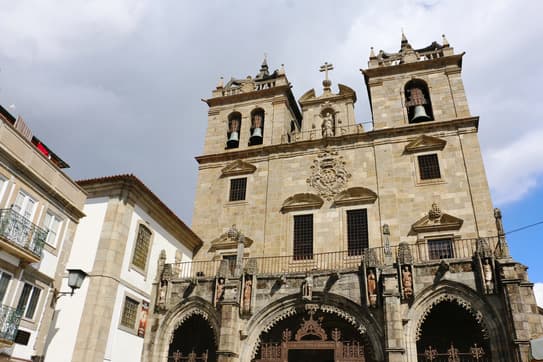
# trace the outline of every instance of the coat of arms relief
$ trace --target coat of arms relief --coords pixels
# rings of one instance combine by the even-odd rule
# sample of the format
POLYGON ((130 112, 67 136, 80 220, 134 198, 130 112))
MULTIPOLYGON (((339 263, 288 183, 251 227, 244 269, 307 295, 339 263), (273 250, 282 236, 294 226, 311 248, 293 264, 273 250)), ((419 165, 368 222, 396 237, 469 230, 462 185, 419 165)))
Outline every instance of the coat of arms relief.
POLYGON ((335 195, 344 190, 351 175, 345 168, 346 163, 343 159, 343 156, 339 156, 337 151, 324 151, 318 155, 311 166, 312 174, 306 181, 309 185, 317 190, 321 196, 327 200, 332 200, 335 195))

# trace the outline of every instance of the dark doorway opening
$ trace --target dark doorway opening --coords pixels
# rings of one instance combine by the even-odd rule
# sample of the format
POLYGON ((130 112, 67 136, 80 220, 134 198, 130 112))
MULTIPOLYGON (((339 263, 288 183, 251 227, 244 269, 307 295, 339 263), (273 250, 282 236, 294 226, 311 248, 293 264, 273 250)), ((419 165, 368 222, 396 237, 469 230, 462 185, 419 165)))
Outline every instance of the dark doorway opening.
MULTIPOLYGON (((174 336, 169 348, 168 355, 168 361, 174 361, 178 358, 188 357, 190 353, 194 353, 196 357, 198 357, 197 361, 215 362, 217 360, 216 355, 215 337, 209 324, 201 315, 193 315, 179 326, 174 333, 174 336), (205 354, 206 359, 203 358, 205 354)), ((178 361, 185 361, 185 359, 178 359, 178 361)))
POLYGON ((288 361, 291 362, 334 362, 334 350, 289 350, 288 355, 288 361))
POLYGON ((458 360, 467 361, 490 361, 490 351, 487 339, 483 332, 481 327, 472 315, 467 311, 454 302, 444 301, 435 306, 429 314, 421 327, 421 336, 417 344, 417 352, 419 357, 418 361, 447 361, 450 353, 454 353, 458 354, 458 360))

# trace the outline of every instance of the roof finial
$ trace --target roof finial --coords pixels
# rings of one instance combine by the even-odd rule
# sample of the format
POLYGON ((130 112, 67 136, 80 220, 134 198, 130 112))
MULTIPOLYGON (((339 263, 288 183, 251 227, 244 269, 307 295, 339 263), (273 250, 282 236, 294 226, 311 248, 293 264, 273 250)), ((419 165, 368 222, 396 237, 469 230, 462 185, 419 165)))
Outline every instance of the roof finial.
POLYGON ((281 64, 281 68, 279 69, 278 74, 283 75, 285 74, 285 69, 284 64, 281 64))
POLYGON ((402 42, 406 42, 408 41, 405 35, 403 27, 401 28, 402 38, 402 42))
POLYGON ((372 47, 370 47, 370 58, 375 58, 374 48, 372 47))
POLYGON ((407 49, 412 48, 408 41, 403 29, 402 27, 401 47, 401 49, 407 49))
POLYGON ((441 44, 445 47, 448 47, 449 45, 449 43, 445 35, 446 34, 442 34, 442 43, 444 44, 441 44))
POLYGON ((216 87, 217 89, 225 87, 224 86, 224 80, 223 76, 221 76, 216 87))
POLYGON ((324 90, 325 92, 330 91, 331 82, 328 77, 328 71, 333 70, 333 64, 325 62, 320 68, 320 72, 325 72, 325 80, 323 80, 323 84, 324 90))
POLYGON ((264 53, 264 59, 261 66, 259 73, 255 78, 257 79, 261 79, 265 77, 269 76, 269 71, 267 61, 267 53, 264 53))

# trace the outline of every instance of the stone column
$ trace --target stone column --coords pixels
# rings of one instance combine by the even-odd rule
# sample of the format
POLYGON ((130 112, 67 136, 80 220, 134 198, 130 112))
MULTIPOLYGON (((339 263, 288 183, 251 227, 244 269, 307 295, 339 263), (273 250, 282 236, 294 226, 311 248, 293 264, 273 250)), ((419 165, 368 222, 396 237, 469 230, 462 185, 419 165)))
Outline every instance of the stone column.
POLYGON ((398 281, 397 270, 393 267, 389 267, 382 271, 383 285, 383 302, 385 326, 385 352, 388 362, 401 362, 405 361, 405 343, 403 327, 401 315, 401 304, 398 281))
POLYGON ((217 362, 235 362, 239 361, 240 345, 240 328, 239 324, 240 306, 239 302, 240 298, 240 281, 236 279, 237 280, 227 280, 224 289, 224 299, 219 303, 221 310, 221 323, 219 341, 219 346, 217 352, 217 362))
POLYGON ((520 264, 513 262, 500 263, 501 271, 501 281, 504 300, 508 314, 509 325, 510 329, 511 341, 514 345, 515 361, 523 362, 527 362, 531 361, 530 345, 530 339, 540 337, 543 333, 543 327, 538 313, 533 290, 533 284, 528 281, 526 273, 526 267, 520 264))

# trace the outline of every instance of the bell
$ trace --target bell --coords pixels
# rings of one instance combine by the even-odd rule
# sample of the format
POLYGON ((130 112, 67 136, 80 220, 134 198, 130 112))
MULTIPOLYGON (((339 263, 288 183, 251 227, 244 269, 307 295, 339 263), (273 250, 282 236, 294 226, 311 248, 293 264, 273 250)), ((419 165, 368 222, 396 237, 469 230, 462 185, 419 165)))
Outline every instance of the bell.
POLYGON ((239 136, 238 132, 234 131, 232 133, 231 131, 229 138, 227 142, 227 147, 231 148, 232 147, 237 147, 239 144, 239 136))
POLYGON ((261 144, 262 144, 262 129, 260 128, 254 128, 252 132, 252 134, 250 138, 250 142, 252 145, 261 144))
POLYGON ((423 105, 416 105, 414 109, 414 113, 413 116, 410 121, 413 122, 419 122, 428 121, 432 119, 427 115, 427 114, 423 105))

